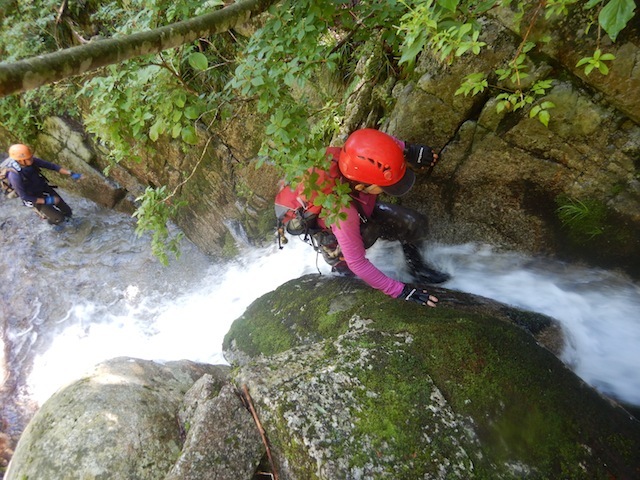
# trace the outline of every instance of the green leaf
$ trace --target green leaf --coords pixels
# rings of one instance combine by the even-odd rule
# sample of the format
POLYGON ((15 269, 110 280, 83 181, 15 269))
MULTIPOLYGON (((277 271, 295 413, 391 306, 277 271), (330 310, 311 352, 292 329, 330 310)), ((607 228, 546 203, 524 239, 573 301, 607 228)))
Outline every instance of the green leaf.
POLYGON ((174 99, 174 101, 175 105, 181 108, 183 108, 186 103, 187 96, 185 92, 183 91, 179 91, 175 94, 174 99))
POLYGON ((539 113, 538 117, 539 121, 544 125, 548 127, 548 124, 550 119, 550 115, 548 111, 544 110, 543 110, 539 113))
POLYGON ((203 53, 199 52, 195 52, 188 56, 188 61, 191 67, 196 70, 205 71, 208 67, 208 62, 207 58, 203 53))
POLYGON ((540 113, 541 109, 541 107, 539 106, 534 106, 531 110, 529 114, 529 117, 532 118, 536 116, 540 113))
POLYGON ((199 108, 195 106, 188 106, 184 111, 184 115, 187 119, 192 120, 199 118, 200 114, 200 108, 199 108))
POLYGON ((592 57, 583 57, 576 65, 576 67, 580 67, 580 66, 584 65, 590 61, 592 57))
POLYGON ((585 10, 590 9, 602 2, 602 0, 589 0, 583 7, 585 10))
POLYGON ((470 47, 467 43, 466 45, 462 45, 459 47, 458 48, 455 53, 455 56, 458 57, 464 54, 470 47))
POLYGON ((441 6, 443 8, 452 12, 455 12, 459 2, 459 0, 437 0, 437 4, 441 6))
POLYGON ((409 45, 408 47, 403 48, 401 57, 398 64, 408 63, 406 64, 412 65, 414 61, 417 56, 422 50, 425 44, 426 40, 426 32, 422 31, 409 45))
POLYGON ((192 145, 196 145, 198 142, 198 138, 194 127, 190 126, 185 126, 181 131, 181 136, 183 141, 188 144, 192 145))
POLYGON ((165 128, 164 123, 161 119, 159 119, 150 127, 149 134, 149 138, 154 142, 158 140, 160 134, 164 133, 165 128))
POLYGON ((613 41, 615 41, 620 31, 624 28, 634 15, 635 8, 635 4, 634 0, 610 0, 604 8, 602 8, 598 17, 599 23, 613 41))

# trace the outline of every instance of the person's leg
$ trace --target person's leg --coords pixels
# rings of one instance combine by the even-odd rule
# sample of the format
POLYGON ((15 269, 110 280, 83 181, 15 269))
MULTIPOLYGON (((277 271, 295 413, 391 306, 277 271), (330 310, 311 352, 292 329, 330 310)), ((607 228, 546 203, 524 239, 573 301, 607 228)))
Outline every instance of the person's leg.
POLYGON ((61 223, 65 220, 65 215, 59 210, 55 207, 51 205, 41 205, 39 204, 34 206, 38 212, 47 219, 48 223, 52 225, 57 225, 61 223))
POLYGON ((428 230, 428 220, 424 215, 414 210, 398 205, 378 202, 375 207, 372 216, 373 222, 378 226, 380 237, 387 240, 396 240, 405 243, 409 243, 418 244, 427 238, 428 230))
POLYGON ((59 202, 55 206, 64 216, 70 218, 72 215, 72 211, 68 204, 61 197, 53 188, 49 186, 45 191, 46 194, 55 196, 59 197, 59 202))
POLYGON ((419 282, 431 284, 439 284, 446 281, 451 277, 447 273, 436 270, 427 264, 422 255, 419 249, 416 245, 408 243, 402 243, 402 247, 406 262, 412 275, 419 282))
POLYGON ((427 217, 414 210, 397 205, 383 203, 379 202, 375 207, 372 218, 380 232, 380 238, 400 241, 407 264, 411 273, 419 282, 430 283, 442 283, 450 278, 448 274, 435 270, 426 263, 420 251, 419 246, 427 237, 428 229, 427 217))
POLYGON ((66 218, 70 218, 72 215, 72 211, 68 204, 61 198, 58 204, 56 204, 56 208, 59 209, 66 218))

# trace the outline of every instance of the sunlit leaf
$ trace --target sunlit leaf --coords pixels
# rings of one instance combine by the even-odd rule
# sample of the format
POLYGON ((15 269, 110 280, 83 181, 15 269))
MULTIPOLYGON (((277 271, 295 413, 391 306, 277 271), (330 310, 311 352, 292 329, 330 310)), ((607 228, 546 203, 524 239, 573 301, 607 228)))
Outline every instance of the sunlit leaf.
POLYGON ((188 58, 189 65, 193 68, 197 70, 203 71, 208 68, 208 59, 203 53, 199 52, 195 52, 190 54, 188 58))

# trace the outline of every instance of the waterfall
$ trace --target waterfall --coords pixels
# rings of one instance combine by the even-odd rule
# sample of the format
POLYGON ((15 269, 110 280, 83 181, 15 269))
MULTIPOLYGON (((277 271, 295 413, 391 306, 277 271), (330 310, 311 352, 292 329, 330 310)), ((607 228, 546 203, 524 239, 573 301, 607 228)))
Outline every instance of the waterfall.
MULTIPOLYGON (((234 319, 238 318, 252 301, 289 280, 308 273, 330 272, 309 246, 294 237, 281 251, 274 245, 264 248, 245 247, 236 261, 214 262, 184 240, 181 257, 163 268, 149 252, 149 238, 136 238, 134 222, 129 216, 101 208, 87 200, 63 193, 74 210, 74 220, 58 232, 16 201, 0 200, 0 243, 5 253, 0 262, 3 273, 0 347, 4 343, 2 402, 11 397, 16 410, 44 402, 52 393, 103 360, 123 355, 161 361, 184 359, 215 364, 226 363, 222 353, 222 340, 234 319)), ((432 263, 453 275, 445 287, 489 297, 510 305, 546 314, 560 321, 567 340, 562 359, 587 382, 606 394, 633 405, 640 405, 640 286, 622 274, 513 253, 497 251, 488 246, 468 244, 464 245, 429 245, 425 252, 432 263)), ((399 246, 390 242, 379 242, 367 254, 383 271, 402 280, 408 280, 399 246)), ((20 416, 5 409, 2 418, 20 416)))

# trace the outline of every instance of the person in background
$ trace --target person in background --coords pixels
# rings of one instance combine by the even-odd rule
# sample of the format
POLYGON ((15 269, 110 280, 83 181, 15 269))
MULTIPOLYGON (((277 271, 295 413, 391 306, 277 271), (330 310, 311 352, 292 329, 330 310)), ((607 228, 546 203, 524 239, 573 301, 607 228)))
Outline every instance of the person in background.
POLYGON ((33 156, 31 149, 23 144, 15 144, 10 147, 8 152, 11 160, 7 177, 12 187, 20 198, 25 206, 35 208, 42 218, 46 218, 49 224, 57 225, 72 216, 72 210, 48 182, 42 174, 40 169, 46 169, 58 172, 63 175, 68 175, 75 180, 80 179, 81 175, 55 164, 33 156))
POLYGON ((347 218, 329 226, 336 238, 348 270, 373 287, 393 297, 412 301, 435 308, 438 299, 419 284, 439 284, 449 279, 449 275, 435 270, 426 263, 420 252, 419 245, 427 236, 427 220, 425 216, 409 208, 377 201, 378 195, 382 193, 397 197, 405 195, 413 186, 416 178, 412 168, 407 168, 409 163, 418 168, 433 168, 439 157, 429 146, 409 144, 376 129, 360 129, 350 135, 342 148, 329 147, 327 151, 337 162, 340 173, 351 185, 353 201, 341 210, 347 218), (385 275, 366 258, 365 252, 378 238, 400 241, 410 271, 418 285, 406 284, 385 275))

